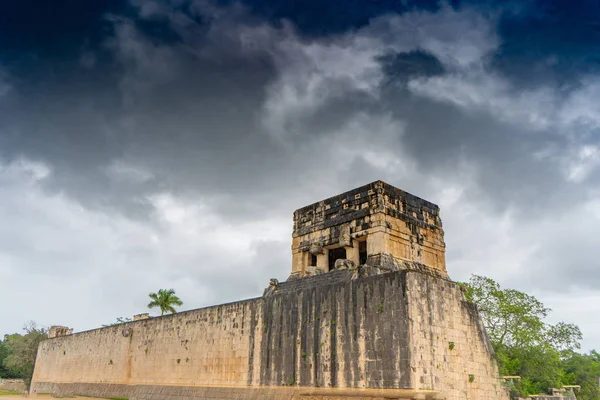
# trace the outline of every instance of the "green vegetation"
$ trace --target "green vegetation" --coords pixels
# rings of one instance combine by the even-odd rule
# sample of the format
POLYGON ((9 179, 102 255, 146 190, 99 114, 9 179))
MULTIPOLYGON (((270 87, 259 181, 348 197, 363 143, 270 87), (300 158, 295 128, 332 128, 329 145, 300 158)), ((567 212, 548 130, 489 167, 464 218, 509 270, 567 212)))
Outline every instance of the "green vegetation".
POLYGON ((148 305, 149 310, 150 309, 159 307, 161 311, 161 316, 165 314, 165 312, 176 313, 174 306, 182 306, 183 302, 175 295, 174 289, 161 289, 156 293, 150 293, 149 296, 152 300, 148 305))
POLYGON ((600 354, 593 349, 589 354, 580 354, 575 352, 571 352, 562 358, 561 363, 563 374, 563 383, 569 385, 581 385, 581 389, 576 393, 576 397, 580 400, 595 400, 600 399, 600 388, 598 385, 598 377, 600 377, 600 354))
POLYGON ((8 346, 7 341, 8 335, 4 335, 4 340, 0 340, 0 378, 17 378, 20 376, 12 374, 14 372, 4 366, 4 361, 10 353, 10 349, 8 346))
POLYGON ((4 390, 0 389, 0 396, 20 395, 22 395, 23 394, 16 391, 8 390, 4 390))
POLYGON ((464 289, 466 299, 476 304, 495 353, 502 376, 522 376, 510 388, 512 397, 525 397, 532 394, 546 393, 549 388, 558 388, 564 385, 581 385, 582 389, 577 394, 578 400, 600 400, 598 381, 600 374, 600 354, 594 351, 587 354, 580 354, 575 351, 580 348, 581 332, 576 325, 560 322, 554 325, 548 324, 545 320, 551 310, 534 297, 525 293, 511 289, 502 289, 498 283, 489 278, 473 275, 468 283, 459 283, 464 289))
POLYGON ((43 340, 47 338, 47 330, 42 327, 38 327, 34 322, 30 322, 24 328, 25 334, 22 335, 17 333, 10 335, 5 335, 3 340, 0 341, 0 378, 15 379, 23 379, 27 387, 29 387, 33 373, 34 366, 37 353, 38 344, 43 340))

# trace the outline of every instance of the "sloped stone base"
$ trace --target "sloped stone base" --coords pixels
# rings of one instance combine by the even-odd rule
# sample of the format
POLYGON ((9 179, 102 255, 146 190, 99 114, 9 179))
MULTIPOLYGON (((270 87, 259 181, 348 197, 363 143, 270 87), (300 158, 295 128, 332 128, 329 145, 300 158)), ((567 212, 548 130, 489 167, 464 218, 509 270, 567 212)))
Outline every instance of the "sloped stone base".
POLYGON ((344 400, 348 399, 357 400, 379 400, 400 399, 423 400, 444 399, 438 392, 395 389, 340 389, 285 387, 231 387, 136 385, 92 383, 64 383, 36 382, 31 391, 31 396, 47 393, 51 393, 58 397, 67 396, 85 396, 103 398, 115 398, 135 400, 181 400, 186 399, 209 400, 344 400))

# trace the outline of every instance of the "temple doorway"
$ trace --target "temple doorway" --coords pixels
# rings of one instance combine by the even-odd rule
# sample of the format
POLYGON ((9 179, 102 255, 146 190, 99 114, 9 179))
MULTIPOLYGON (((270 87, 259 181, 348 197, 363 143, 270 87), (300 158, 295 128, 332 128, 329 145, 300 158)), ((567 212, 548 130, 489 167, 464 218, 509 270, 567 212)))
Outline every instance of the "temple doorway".
POLYGON ((329 250, 328 259, 328 264, 329 271, 330 271, 334 270, 335 266, 335 261, 339 259, 347 259, 346 250, 343 246, 338 248, 332 249, 329 250))

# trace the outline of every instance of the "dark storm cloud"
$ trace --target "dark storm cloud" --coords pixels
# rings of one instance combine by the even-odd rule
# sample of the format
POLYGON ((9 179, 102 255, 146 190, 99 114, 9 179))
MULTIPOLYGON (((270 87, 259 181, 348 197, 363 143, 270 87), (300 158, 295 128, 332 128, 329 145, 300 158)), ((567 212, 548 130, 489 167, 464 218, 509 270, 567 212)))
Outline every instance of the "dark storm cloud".
POLYGON ((430 54, 418 50, 404 53, 386 55, 381 58, 382 67, 385 72, 386 77, 392 82, 398 81, 405 82, 413 78, 424 76, 430 76, 439 75, 444 73, 444 68, 440 61, 430 54))
POLYGON ((507 76, 512 78, 522 86, 532 87, 550 81, 562 85, 573 85, 581 74, 597 74, 600 70, 599 44, 600 40, 600 24, 598 20, 600 5, 597 1, 587 0, 576 1, 553 0, 531 2, 522 12, 506 14, 500 21, 498 29, 503 39, 503 44, 494 58, 494 66, 507 76))
POLYGON ((143 164, 150 163, 158 180, 167 173, 172 186, 181 187, 207 188, 217 184, 238 187, 237 183, 247 179, 253 168, 266 168, 257 155, 264 151, 277 158, 277 152, 266 136, 258 137, 247 133, 255 130, 254 113, 262 97, 261 91, 273 71, 262 57, 243 57, 233 48, 229 48, 219 55, 221 42, 211 44, 212 48, 201 48, 206 54, 196 54, 184 44, 178 46, 158 45, 143 37, 131 21, 118 19, 114 23, 114 37, 107 41, 124 73, 109 79, 101 78, 106 72, 114 74, 118 68, 93 71, 77 82, 65 77, 54 83, 40 82, 35 92, 15 97, 4 111, 3 130, 11 134, 4 138, 4 156, 23 153, 50 163, 57 172, 52 178, 55 186, 89 202, 120 201, 132 194, 124 187, 111 187, 115 184, 104 171, 113 159, 129 156, 143 164), (95 84, 96 77, 114 84, 107 86, 95 84), (231 178, 222 181, 217 177, 222 174, 231 178), (114 199, 105 199, 116 194, 124 195, 114 199), (248 158, 246 169, 241 167, 248 158))
MULTIPOLYGON (((458 280, 473 272, 489 275, 511 286, 562 292, 566 281, 574 288, 596 288, 600 280, 594 265, 599 205, 594 201, 598 188, 600 114, 591 105, 600 99, 600 80, 594 73, 587 39, 565 52, 566 43, 541 33, 557 23, 576 39, 587 29, 571 24, 576 15, 561 17, 548 5, 536 16, 537 3, 420 4, 383 1, 366 11, 357 3, 344 9, 308 2, 297 13, 293 2, 218 3, 205 1, 137 2, 102 7, 90 28, 71 26, 79 39, 70 36, 57 58, 30 45, 30 55, 0 58, 0 141, 0 185, 8 208, 4 216, 18 231, 0 230, 0 274, 19 268, 27 276, 59 277, 70 273, 84 289, 97 282, 104 299, 138 285, 119 302, 143 307, 140 296, 166 282, 177 287, 195 303, 189 307, 258 295, 271 275, 284 279, 289 269, 289 236, 293 209, 378 178, 440 204, 447 234, 449 271, 458 280), (541 29, 520 41, 524 21, 532 22, 541 29), (56 228, 60 233, 44 249, 36 249, 56 228)), ((100 313, 107 320, 118 305, 112 299, 100 313)))
MULTIPOLYGON (((150 211, 140 198, 160 188, 191 197, 204 192, 222 214, 233 219, 257 217, 266 205, 273 210, 281 209, 273 192, 305 192, 302 198, 309 202, 308 189, 315 175, 334 182, 360 155, 332 160, 332 150, 354 147, 354 135, 336 131, 361 111, 375 120, 390 112, 404 133, 390 138, 374 130, 364 133, 415 164, 421 174, 449 174, 459 154, 477 165, 480 174, 475 190, 493 200, 498 211, 507 203, 534 217, 528 206, 533 203, 559 207, 572 201, 557 200, 548 194, 567 184, 559 176, 558 166, 546 160, 535 160, 531 155, 548 145, 563 146, 564 139, 549 130, 532 136, 522 127, 496 120, 486 112, 464 113, 450 105, 414 95, 397 82, 448 74, 447 69, 470 68, 470 62, 484 62, 496 46, 493 20, 486 21, 474 9, 456 12, 448 7, 433 13, 418 11, 411 15, 382 17, 352 34, 341 34, 326 40, 298 38, 291 27, 279 28, 256 18, 243 5, 225 9, 203 2, 177 3, 136 2, 137 19, 109 16, 112 31, 99 48, 111 51, 115 65, 76 72, 73 79, 58 75, 55 83, 41 82, 16 99, 3 118, 10 135, 4 148, 7 153, 27 155, 49 163, 55 172, 45 184, 52 190, 64 190, 89 206, 124 209, 127 214, 150 211), (149 174, 148 178, 136 182, 115 180, 109 167, 122 159, 149 174), (479 36, 462 46, 460 28, 474 30, 479 36), (365 50, 357 40, 372 41, 371 48, 365 50), (444 44, 457 46, 455 53, 439 46, 444 44), (335 53, 353 63, 337 63, 335 53), (264 109, 269 102, 282 109, 264 109), (291 92, 292 98, 273 97, 291 92)), ((576 198, 582 195, 575 190, 568 192, 576 198)), ((377 170, 367 176, 377 179, 377 170)))
MULTIPOLYGON (((194 3, 178 8, 139 3, 139 20, 113 19, 114 38, 106 41, 124 71, 119 80, 120 94, 113 93, 114 85, 106 87, 74 86, 72 81, 63 78, 58 85, 50 85, 43 94, 37 93, 37 102, 28 96, 14 106, 18 123, 43 110, 41 118, 30 121, 35 125, 15 130, 23 131, 5 148, 33 148, 37 141, 29 136, 45 135, 54 143, 49 147, 40 143, 36 156, 46 159, 57 168, 63 163, 74 163, 73 168, 65 164, 63 176, 76 190, 98 199, 94 187, 106 195, 111 184, 103 172, 103 166, 113 158, 132 153, 144 163, 152 159, 151 169, 166 172, 171 183, 183 188, 194 186, 205 189, 216 184, 229 185, 228 190, 248 190, 242 183, 278 170, 275 166, 287 161, 291 163, 290 170, 303 167, 304 161, 299 154, 286 155, 280 144, 260 132, 260 106, 265 100, 265 89, 278 74, 273 58, 285 57, 277 47, 277 30, 271 28, 262 36, 245 38, 240 25, 252 20, 245 11, 231 17, 222 12, 204 19, 220 18, 209 28, 197 21, 208 8, 194 3), (83 190, 88 174, 94 174, 93 185, 83 190), (72 110, 72 117, 59 110, 72 110), (230 177, 224 181, 216 176, 230 177)), ((331 80, 322 85, 332 99, 299 121, 303 137, 330 131, 328 126, 337 126, 358 110, 382 108, 357 88, 354 95, 347 90, 348 82, 331 80), (339 96, 331 96, 338 89, 339 96)), ((385 59, 387 75, 405 73, 421 68, 422 74, 437 74, 443 71, 442 64, 433 56, 417 50, 395 55, 396 72, 385 59)), ((116 74, 115 69, 97 71, 86 78, 90 81, 106 73, 116 74)), ((445 137, 430 139, 430 148, 446 142, 445 137)), ((440 122, 452 117, 444 113, 431 111, 440 122)), ((390 100, 398 104, 409 97, 404 93, 390 100)), ((280 186, 286 177, 280 175, 275 181, 280 186)), ((473 129, 459 130, 473 137, 473 129)), ((65 189, 67 182, 57 182, 57 186, 65 189)), ((428 132, 441 132, 438 127, 428 132)), ((414 140, 426 135, 419 133, 414 140)))

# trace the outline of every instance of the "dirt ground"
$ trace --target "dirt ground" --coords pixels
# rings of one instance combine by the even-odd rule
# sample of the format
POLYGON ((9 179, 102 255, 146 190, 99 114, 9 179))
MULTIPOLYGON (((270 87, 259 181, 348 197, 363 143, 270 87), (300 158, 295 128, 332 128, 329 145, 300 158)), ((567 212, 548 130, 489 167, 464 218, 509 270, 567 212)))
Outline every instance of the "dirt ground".
MULTIPOLYGON (((54 399, 54 397, 45 395, 41 395, 36 397, 30 397, 32 398, 22 395, 0 395, 0 400, 7 400, 28 399, 38 399, 42 400, 50 399, 54 399)), ((73 397, 69 399, 83 399, 85 398, 80 397, 73 397)), ((85 399, 90 400, 90 398, 86 398, 85 399)), ((103 400, 101 399, 94 399, 97 400, 103 400)))

